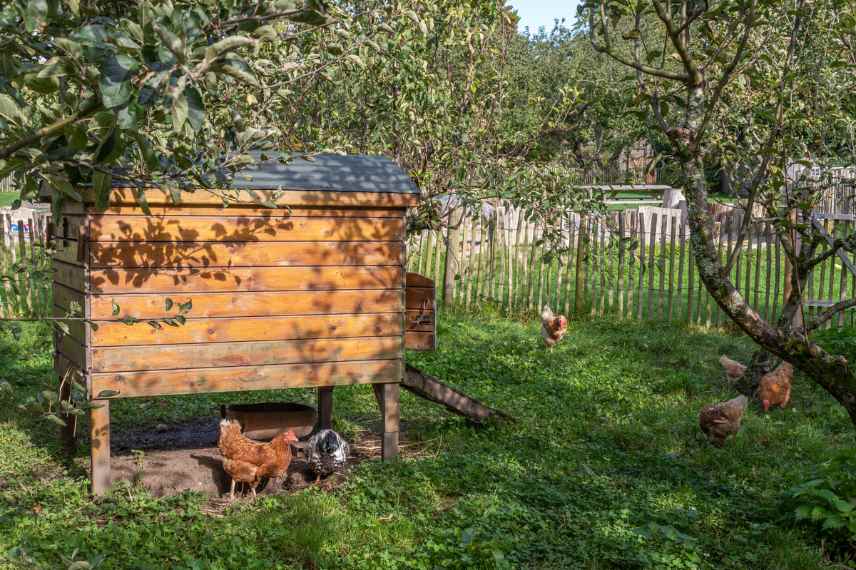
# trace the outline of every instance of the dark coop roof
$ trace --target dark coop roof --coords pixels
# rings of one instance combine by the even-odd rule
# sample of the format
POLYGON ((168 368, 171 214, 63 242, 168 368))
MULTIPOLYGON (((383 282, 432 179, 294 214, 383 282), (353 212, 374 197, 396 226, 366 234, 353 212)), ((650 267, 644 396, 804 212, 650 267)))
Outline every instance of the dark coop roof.
POLYGON ((260 160, 261 153, 256 153, 256 163, 235 173, 230 186, 237 189, 252 189, 313 190, 343 192, 410 193, 420 193, 418 188, 403 169, 393 161, 382 156, 320 154, 308 159, 295 157, 282 161, 278 153, 267 153, 268 160, 260 160))

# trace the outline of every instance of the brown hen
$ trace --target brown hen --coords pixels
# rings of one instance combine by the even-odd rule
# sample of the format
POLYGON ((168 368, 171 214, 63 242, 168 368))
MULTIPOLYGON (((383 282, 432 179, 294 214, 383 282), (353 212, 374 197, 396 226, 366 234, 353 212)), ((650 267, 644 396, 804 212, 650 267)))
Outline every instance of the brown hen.
POLYGON ((550 307, 545 305, 542 311, 541 317, 542 321, 541 334, 546 346, 552 348, 561 341, 567 331, 568 325, 567 318, 563 315, 554 315, 550 307))
POLYGON ((699 414, 699 424, 701 429, 714 446, 721 447, 729 436, 734 435, 740 430, 742 418, 748 403, 748 398, 742 395, 733 399, 716 404, 703 407, 699 414))
POLYGON ((719 360, 729 380, 735 381, 745 374, 747 367, 744 365, 724 355, 722 355, 719 360))
POLYGON ((762 408, 766 412, 772 407, 778 406, 783 408, 787 406, 790 399, 791 385, 793 377, 793 366, 789 363, 783 362, 774 370, 764 375, 760 380, 757 395, 762 404, 762 408))
POLYGON ((291 461, 291 444, 298 440, 292 430, 277 434, 269 443, 254 442, 242 434, 240 424, 234 420, 223 419, 220 424, 220 432, 218 447, 223 458, 223 468, 231 479, 230 498, 234 499, 235 482, 249 483, 253 496, 256 496, 256 488, 263 477, 276 479, 285 474, 291 461))

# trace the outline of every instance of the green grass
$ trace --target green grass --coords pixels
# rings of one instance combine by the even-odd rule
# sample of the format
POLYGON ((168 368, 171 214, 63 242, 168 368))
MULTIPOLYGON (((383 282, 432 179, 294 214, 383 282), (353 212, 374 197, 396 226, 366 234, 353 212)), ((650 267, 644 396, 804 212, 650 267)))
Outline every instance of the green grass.
POLYGON ((19 198, 19 191, 6 191, 4 192, 0 192, 0 207, 7 207, 12 205, 14 201, 19 198))
MULTIPOLYGON (((67 568, 72 560, 102 561, 100 568, 684 568, 785 569, 842 568, 842 561, 830 562, 817 536, 792 524, 783 505, 783 492, 810 475, 815 465, 856 443, 848 417, 826 395, 798 376, 791 409, 764 415, 751 408, 739 436, 724 449, 712 448, 698 433, 696 414, 701 405, 734 396, 723 380, 716 360, 721 352, 746 360, 752 346, 741 338, 663 324, 602 321, 573 323, 567 338, 554 352, 545 351, 538 340, 538 323, 443 314, 438 352, 408 355, 410 362, 517 418, 517 423, 475 429, 438 407, 402 393, 402 414, 408 437, 421 451, 393 465, 369 460, 355 469, 345 486, 332 493, 310 490, 235 504, 221 516, 206 515, 207 498, 192 493, 156 500, 140 489, 124 487, 99 502, 87 499, 83 449, 75 464, 64 464, 52 438, 52 428, 20 413, 14 405, 50 383, 50 342, 41 327, 7 327, 0 331, 0 379, 11 381, 15 392, 0 396, 0 567, 67 568)), ((115 429, 214 414, 218 403, 242 398, 234 395, 166 398, 163 406, 144 400, 120 401, 112 408, 115 429)), ((370 388, 357 386, 336 390, 336 428, 347 434, 378 415, 370 388)), ((294 390, 278 397, 308 399, 307 392, 294 390)), ((242 399, 262 401, 273 394, 257 392, 242 399)))

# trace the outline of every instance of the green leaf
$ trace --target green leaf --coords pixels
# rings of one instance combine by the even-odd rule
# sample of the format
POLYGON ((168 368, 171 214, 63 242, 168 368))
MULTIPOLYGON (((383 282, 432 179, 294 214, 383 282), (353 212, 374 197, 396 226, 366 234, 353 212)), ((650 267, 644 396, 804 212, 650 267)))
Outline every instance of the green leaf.
POLYGON ((77 202, 81 202, 82 198, 80 194, 68 180, 68 179, 62 176, 53 175, 46 176, 49 185, 54 189, 77 202))
POLYGON ((158 330, 162 329, 162 327, 158 321, 152 320, 150 320, 146 323, 154 329, 158 330))
POLYGON ((363 61, 358 55, 354 54, 350 54, 345 57, 348 59, 359 66, 364 68, 366 67, 364 62, 363 61))
POLYGON ((10 96, 6 94, 0 94, 0 115, 10 121, 19 125, 25 124, 26 118, 15 100, 10 96))
POLYGON ((58 396, 54 391, 48 390, 44 390, 39 393, 45 401, 53 403, 58 401, 58 396))
POLYGON ((190 299, 184 303, 180 304, 179 307, 180 313, 185 313, 189 312, 192 308, 192 299, 190 299))
POLYGON ((65 132, 67 143, 70 149, 74 151, 78 151, 82 150, 87 146, 88 142, 87 132, 85 126, 79 123, 70 126, 66 128, 65 132))
POLYGON ((428 33, 427 27, 423 21, 421 20, 416 12, 412 10, 405 11, 405 15, 415 23, 419 28, 421 33, 424 35, 428 33))
POLYGON ((261 86, 258 80, 252 72, 247 64, 240 60, 236 59, 226 59, 216 68, 221 72, 247 84, 257 87, 261 86))
POLYGON ((205 55, 205 60, 211 62, 231 51, 247 46, 254 46, 257 40, 243 36, 229 36, 217 42, 206 48, 205 55))
POLYGON ((167 312, 171 310, 174 304, 173 300, 170 298, 165 298, 164 304, 165 310, 167 312))
POLYGON ((107 57, 100 70, 101 74, 99 82, 102 100, 106 108, 112 108, 119 107, 127 103, 131 96, 133 90, 129 78, 131 74, 139 68, 139 62, 130 56, 123 54, 115 54, 107 57))
POLYGON ((109 163, 114 161, 122 154, 124 147, 122 138, 119 129, 114 128, 110 130, 109 134, 101 144, 96 153, 96 161, 102 163, 109 163))
POLYGON ((110 192, 112 188, 112 176, 109 172, 97 171, 93 173, 92 180, 96 198, 96 208, 105 210, 108 204, 110 192))
POLYGON ((201 95, 195 87, 189 87, 185 89, 185 94, 187 102, 187 119, 193 130, 198 131, 203 126, 205 118, 205 106, 201 95))
POLYGON ((61 427, 66 427, 66 422, 59 417, 55 414, 45 414, 45 419, 61 427))
POLYGON ((187 98, 184 92, 182 92, 173 97, 172 114, 173 130, 180 133, 188 116, 188 103, 187 98))
POLYGON ((112 314, 113 316, 117 316, 119 315, 121 310, 119 305, 113 299, 112 304, 112 314))
POLYGON ((119 391, 107 389, 108 390, 102 390, 97 394, 97 398, 109 398, 115 396, 119 394, 119 391))
POLYGON ((279 36, 274 26, 270 25, 263 25, 252 32, 255 37, 265 41, 276 41, 279 37, 279 36))
POLYGON ((79 0, 65 0, 65 3, 69 9, 72 14, 79 17, 79 0))

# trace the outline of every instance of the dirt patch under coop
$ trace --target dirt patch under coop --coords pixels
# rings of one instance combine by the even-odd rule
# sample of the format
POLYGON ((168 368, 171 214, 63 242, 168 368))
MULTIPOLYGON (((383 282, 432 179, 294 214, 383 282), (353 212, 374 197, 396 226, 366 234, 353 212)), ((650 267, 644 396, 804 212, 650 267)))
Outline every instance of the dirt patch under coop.
MULTIPOLYGON (((159 424, 153 427, 117 431, 112 435, 111 448, 113 454, 111 476, 112 482, 125 481, 146 488, 155 496, 168 496, 191 490, 215 497, 228 495, 230 480, 222 468, 222 459, 217 448, 219 429, 219 418, 206 418, 171 424, 159 424)), ((295 491, 314 484, 315 479, 301 453, 295 453, 287 474, 278 485, 271 481, 263 482, 258 491, 259 495, 295 491)), ((364 460, 379 460, 381 441, 376 425, 368 424, 350 439, 349 469, 364 460)), ((342 483, 347 476, 347 472, 323 479, 320 484, 323 488, 332 489, 342 483)), ((416 451, 402 432, 401 456, 406 458, 416 451)))

